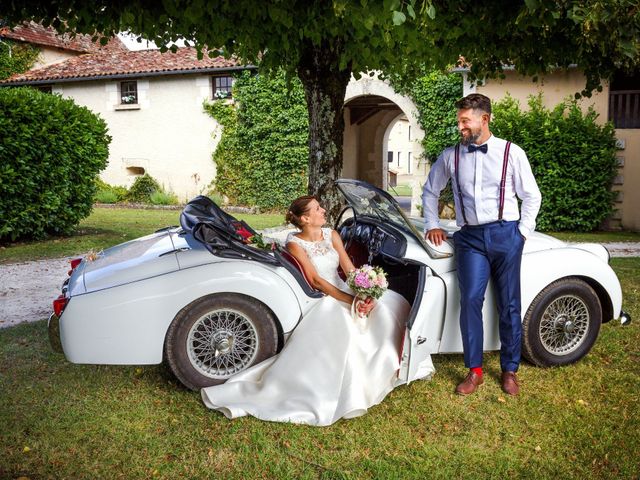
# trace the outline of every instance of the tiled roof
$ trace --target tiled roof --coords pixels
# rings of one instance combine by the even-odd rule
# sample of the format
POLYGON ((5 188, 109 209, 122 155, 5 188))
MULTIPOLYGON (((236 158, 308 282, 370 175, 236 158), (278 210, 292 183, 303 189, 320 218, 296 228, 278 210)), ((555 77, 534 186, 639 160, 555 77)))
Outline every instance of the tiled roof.
POLYGON ((124 44, 119 38, 115 37, 110 40, 107 45, 101 46, 99 41, 93 42, 90 35, 79 34, 74 37, 68 34, 59 35, 53 27, 45 27, 34 22, 27 22, 9 29, 8 27, 0 28, 0 37, 41 46, 53 47, 80 53, 94 53, 104 50, 129 51, 124 44))
POLYGON ((175 73, 196 73, 200 71, 206 71, 242 68, 242 64, 234 59, 226 59, 222 56, 211 58, 205 55, 202 60, 197 60, 197 51, 193 48, 179 48, 175 54, 170 51, 162 53, 158 50, 124 51, 114 51, 80 55, 58 63, 31 70, 22 74, 14 75, 0 84, 21 84, 92 79, 116 76, 120 78, 142 76, 154 76, 175 73))

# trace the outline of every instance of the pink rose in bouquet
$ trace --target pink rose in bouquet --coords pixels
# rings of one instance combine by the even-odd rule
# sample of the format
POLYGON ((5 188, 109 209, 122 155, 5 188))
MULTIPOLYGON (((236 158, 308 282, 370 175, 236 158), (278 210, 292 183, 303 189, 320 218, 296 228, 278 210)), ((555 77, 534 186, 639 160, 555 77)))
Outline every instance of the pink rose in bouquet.
POLYGON ((352 290, 361 298, 371 297, 377 299, 381 297, 388 287, 386 275, 382 268, 365 264, 359 268, 350 272, 347 279, 347 283, 352 290))
POLYGON ((352 315, 362 332, 366 327, 366 319, 368 316, 363 310, 363 305, 369 297, 376 299, 381 297, 388 287, 388 283, 385 273, 382 268, 365 264, 359 268, 350 272, 347 278, 347 284, 356 294, 352 307, 352 315))

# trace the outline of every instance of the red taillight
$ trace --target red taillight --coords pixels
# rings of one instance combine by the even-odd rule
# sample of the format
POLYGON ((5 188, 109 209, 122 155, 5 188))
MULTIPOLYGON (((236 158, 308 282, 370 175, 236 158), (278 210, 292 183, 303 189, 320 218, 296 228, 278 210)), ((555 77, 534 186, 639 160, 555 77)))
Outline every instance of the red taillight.
POLYGON ((54 312, 56 316, 60 317, 65 308, 67 304, 69 299, 63 295, 61 294, 58 298, 53 301, 53 306, 54 312))
POLYGON ((71 259, 70 262, 71 269, 68 271, 68 275, 70 276, 75 268, 82 262, 82 258, 74 258, 76 259, 71 259))

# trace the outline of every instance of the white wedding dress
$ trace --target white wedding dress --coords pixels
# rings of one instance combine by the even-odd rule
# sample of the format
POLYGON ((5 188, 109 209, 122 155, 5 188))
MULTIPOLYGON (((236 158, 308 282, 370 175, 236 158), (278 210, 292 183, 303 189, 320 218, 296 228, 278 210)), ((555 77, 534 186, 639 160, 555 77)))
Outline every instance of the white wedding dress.
MULTIPOLYGON (((364 332, 358 327, 351 316, 350 305, 328 296, 323 297, 300 322, 279 354, 238 374, 223 384, 202 389, 202 398, 207 407, 221 411, 229 418, 251 415, 263 420, 287 422, 324 426, 332 424, 341 418, 350 418, 363 415, 368 408, 379 403, 398 384, 399 354, 405 326, 410 310, 410 304, 398 293, 388 290, 377 302, 370 314, 364 332)), ((323 241, 307 242, 290 233, 286 243, 294 242, 301 246, 309 256, 319 274, 338 288, 351 293, 347 285, 338 275, 339 257, 331 242, 331 229, 322 229, 323 241)))

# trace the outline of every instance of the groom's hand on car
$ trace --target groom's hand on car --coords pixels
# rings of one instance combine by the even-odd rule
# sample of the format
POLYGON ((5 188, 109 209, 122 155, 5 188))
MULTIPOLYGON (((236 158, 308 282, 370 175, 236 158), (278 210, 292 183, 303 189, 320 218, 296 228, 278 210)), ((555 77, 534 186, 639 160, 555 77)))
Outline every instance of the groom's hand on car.
POLYGON ((439 228, 435 228, 430 230, 425 233, 425 238, 437 246, 441 245, 445 241, 447 237, 446 232, 439 228))

